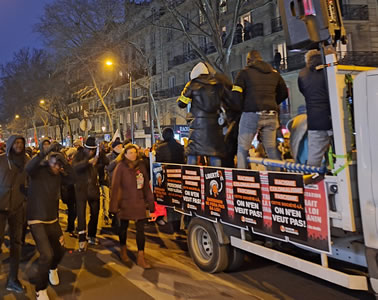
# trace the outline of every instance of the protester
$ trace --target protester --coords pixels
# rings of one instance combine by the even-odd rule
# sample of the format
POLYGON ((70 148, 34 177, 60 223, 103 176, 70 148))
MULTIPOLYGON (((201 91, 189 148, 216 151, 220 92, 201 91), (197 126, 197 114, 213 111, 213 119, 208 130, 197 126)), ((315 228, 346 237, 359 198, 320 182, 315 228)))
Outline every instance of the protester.
POLYGON ((98 179, 97 164, 100 157, 96 155, 97 145, 94 137, 88 137, 84 146, 84 148, 79 147, 77 153, 74 158, 72 165, 75 171, 76 175, 75 193, 77 202, 78 230, 79 236, 79 251, 85 251, 87 247, 86 226, 86 205, 88 201, 90 209, 90 219, 88 225, 88 242, 93 245, 98 244, 96 239, 99 209, 99 204, 100 196, 98 179))
POLYGON ((4 239, 6 223, 8 222, 9 227, 10 245, 10 268, 6 288, 9 291, 20 293, 24 292, 24 288, 18 278, 18 273, 22 242, 22 236, 24 224, 25 191, 26 179, 27 175, 24 169, 28 159, 25 153, 25 139, 21 136, 17 136, 13 135, 8 139, 6 147, 6 153, 0 155, 0 187, 1 191, 0 202, 0 247, 4 239))
POLYGON ((180 144, 174 139, 174 133, 172 129, 168 127, 164 129, 162 134, 165 141, 156 148, 156 162, 164 162, 181 164, 185 164, 184 147, 180 144))
POLYGON ((316 67, 322 64, 321 52, 317 50, 310 50, 306 55, 306 67, 300 71, 298 79, 298 85, 300 92, 304 95, 306 103, 307 115, 308 143, 308 159, 307 164, 313 166, 320 167, 324 156, 330 144, 332 133, 332 123, 328 89, 323 69, 317 70, 316 67))
POLYGON ((27 220, 40 255, 38 262, 38 270, 35 277, 36 295, 36 299, 49 299, 47 292, 48 282, 55 286, 59 284, 58 268, 57 268, 65 253, 63 233, 59 224, 59 217, 58 213, 59 207, 60 187, 63 180, 71 180, 73 183, 73 173, 72 169, 61 153, 55 152, 51 153, 55 146, 53 143, 48 149, 44 149, 27 164, 26 170, 30 177, 28 196, 27 220))
POLYGON ((281 62, 282 58, 281 54, 278 50, 278 49, 275 50, 274 61, 274 68, 278 71, 280 71, 281 62))
POLYGON ((129 260, 127 253, 127 248, 126 244, 127 238, 127 231, 130 220, 135 220, 136 230, 136 236, 138 252, 137 259, 137 264, 145 269, 152 268, 146 261, 144 256, 145 240, 144 228, 147 219, 146 212, 146 204, 150 212, 151 220, 156 220, 154 213, 154 198, 149 185, 147 172, 143 164, 137 159, 138 155, 137 148, 134 144, 128 144, 117 159, 119 161, 113 175, 112 184, 112 189, 110 207, 110 212, 118 214, 120 221, 119 238, 121 246, 120 259, 127 264, 129 260))
POLYGON ((280 155, 277 149, 276 136, 276 131, 279 126, 278 110, 280 104, 288 97, 288 93, 286 85, 283 79, 278 72, 273 69, 270 65, 263 61, 259 51, 253 50, 248 53, 247 60, 247 66, 238 73, 233 90, 233 97, 235 104, 239 104, 243 112, 241 118, 239 126, 238 147, 237 159, 238 161, 238 168, 248 168, 247 157, 252 142, 258 130, 260 132, 262 141, 269 158, 280 160, 280 155))
POLYGON ((109 209, 110 196, 109 193, 109 177, 108 172, 104 169, 109 163, 109 159, 107 158, 106 147, 107 143, 105 142, 100 144, 99 158, 97 166, 100 189, 100 215, 101 219, 100 226, 104 225, 102 224, 108 225, 110 224, 109 209))
POLYGON ((225 156, 226 150, 222 129, 222 125, 219 122, 221 107, 223 103, 228 101, 225 91, 225 84, 216 77, 210 74, 208 67, 204 63, 200 62, 193 69, 190 75, 191 81, 187 83, 185 87, 177 101, 180 108, 186 108, 189 103, 191 104, 190 109, 189 124, 190 130, 188 147, 186 149, 187 163, 193 165, 197 164, 197 156, 209 156, 210 165, 220 167, 222 163, 221 159, 225 156))
POLYGON ((243 25, 239 23, 238 23, 235 30, 233 44, 237 44, 242 42, 243 40, 243 25))
POLYGON ((105 168, 108 173, 109 177, 110 183, 112 182, 112 175, 114 171, 117 164, 117 163, 116 159, 123 149, 123 145, 120 141, 116 141, 112 143, 112 152, 106 155, 109 161, 109 163, 105 168))
POLYGON ((245 20, 244 23, 244 31, 243 29, 244 35, 244 41, 246 41, 250 39, 251 39, 252 31, 252 25, 249 21, 245 20))

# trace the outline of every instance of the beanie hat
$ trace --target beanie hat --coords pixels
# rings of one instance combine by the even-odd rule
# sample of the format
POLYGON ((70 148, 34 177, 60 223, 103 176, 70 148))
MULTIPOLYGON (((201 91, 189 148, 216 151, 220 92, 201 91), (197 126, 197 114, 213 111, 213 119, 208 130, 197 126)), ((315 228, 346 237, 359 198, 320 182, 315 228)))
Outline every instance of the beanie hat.
POLYGON ((97 147, 96 141, 95 137, 90 137, 92 136, 88 137, 85 143, 84 147, 88 149, 96 149, 97 147))
POLYGON ((193 80, 197 78, 201 75, 205 74, 209 74, 209 71, 206 65, 202 62, 199 62, 192 70, 190 76, 191 80, 193 80))
POLYGON ((113 142, 111 146, 112 146, 113 149, 117 147, 118 145, 122 145, 122 143, 118 140, 117 140, 113 142))

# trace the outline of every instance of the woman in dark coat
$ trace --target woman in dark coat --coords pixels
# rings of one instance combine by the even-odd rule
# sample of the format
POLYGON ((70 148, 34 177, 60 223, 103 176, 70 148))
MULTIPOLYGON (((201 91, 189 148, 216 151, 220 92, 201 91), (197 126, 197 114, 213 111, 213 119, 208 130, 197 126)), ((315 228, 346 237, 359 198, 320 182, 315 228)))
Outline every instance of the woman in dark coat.
MULTIPOLYGON (((149 184, 147 171, 143 163, 138 159, 138 154, 137 147, 132 144, 128 144, 117 159, 119 162, 113 174, 112 180, 110 212, 117 213, 120 220, 119 238, 121 246, 120 258, 125 263, 129 261, 127 254, 127 248, 126 244, 127 238, 127 229, 129 224, 129 220, 135 220, 136 230, 136 237, 138 250, 137 263, 141 267, 146 269, 151 267, 145 260, 144 255, 145 239, 144 228, 147 218, 145 209, 149 209, 150 213, 154 212, 154 198, 151 190, 149 184)), ((153 221, 156 217, 152 214, 150 216, 153 221)))

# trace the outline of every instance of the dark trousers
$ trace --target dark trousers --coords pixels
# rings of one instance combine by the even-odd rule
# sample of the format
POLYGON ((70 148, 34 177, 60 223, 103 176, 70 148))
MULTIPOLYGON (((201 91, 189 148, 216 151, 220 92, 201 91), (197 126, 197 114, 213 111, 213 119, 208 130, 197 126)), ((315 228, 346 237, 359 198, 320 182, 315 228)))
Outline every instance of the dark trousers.
MULTIPOLYGON (((135 222, 136 228, 136 237, 137 247, 139 251, 143 251, 145 246, 145 237, 144 228, 146 220, 142 219, 135 222)), ((129 223, 129 220, 122 220, 121 218, 120 222, 119 233, 119 239, 121 246, 125 246, 126 245, 127 237, 127 231, 129 223)))
POLYGON ((77 212, 78 224, 77 228, 79 235, 79 242, 86 241, 86 205, 88 201, 90 209, 90 219, 88 225, 88 237, 96 237, 98 220, 100 199, 98 198, 91 198, 87 199, 87 193, 82 191, 82 187, 78 187, 75 189, 76 195, 76 208, 77 212))
POLYGON ((18 276, 19 263, 21 254, 22 242, 22 236, 24 224, 24 207, 22 207, 14 212, 0 212, 0 241, 3 241, 5 232, 6 223, 7 221, 9 226, 10 248, 10 264, 9 279, 12 280, 16 279, 18 276))
POLYGON ((48 284, 49 270, 56 269, 63 257, 65 252, 63 234, 58 221, 52 224, 35 224, 30 226, 33 237, 40 255, 38 262, 38 272, 35 278, 36 287, 36 291, 42 290, 47 288, 48 284))
POLYGON ((93 199, 88 199, 88 203, 90 208, 90 219, 88 225, 88 236, 91 237, 96 237, 98 221, 100 204, 100 199, 98 198, 91 198, 93 199))
POLYGON ((66 202, 68 209, 68 219, 67 232, 73 232, 75 229, 75 220, 77 216, 76 201, 75 194, 75 190, 73 185, 71 186, 69 186, 67 192, 67 197, 66 202))

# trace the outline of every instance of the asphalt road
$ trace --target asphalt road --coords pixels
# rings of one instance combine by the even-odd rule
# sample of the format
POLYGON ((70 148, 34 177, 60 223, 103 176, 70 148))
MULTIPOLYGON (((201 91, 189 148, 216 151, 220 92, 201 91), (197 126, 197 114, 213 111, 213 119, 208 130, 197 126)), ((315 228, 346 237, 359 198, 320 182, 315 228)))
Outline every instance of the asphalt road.
MULTIPOLYGON (((239 300, 248 299, 299 299, 314 300, 341 299, 345 300, 360 299, 375 299, 375 297, 367 293, 348 290, 264 259, 251 255, 247 255, 244 266, 238 272, 214 274, 208 274, 199 270, 189 257, 185 239, 178 239, 157 229, 157 225, 153 224, 147 228, 146 258, 151 262, 154 268, 146 271, 132 263, 127 266, 119 261, 118 253, 119 249, 117 237, 110 232, 99 235, 100 242, 98 246, 90 247, 86 253, 77 253, 77 240, 65 235, 68 251, 59 269, 61 284, 56 287, 49 286, 48 291, 51 299, 86 299, 91 300, 130 299, 134 300, 155 299, 169 300, 178 299, 211 299, 224 300, 235 299, 239 300)), ((28 245, 24 248, 23 261, 20 268, 20 278, 27 288, 27 293, 23 295, 15 295, 5 290, 6 276, 8 269, 8 249, 3 245, 3 252, 0 256, 2 263, 0 275, 0 299, 35 299, 34 287, 29 284, 29 279, 35 270, 36 262, 38 255, 35 250, 33 241, 29 233, 27 237, 28 245)), ((130 225, 128 243, 129 255, 135 263, 136 244, 134 227, 130 225)), ((61 213, 61 223, 64 230, 65 216, 61 213)))

